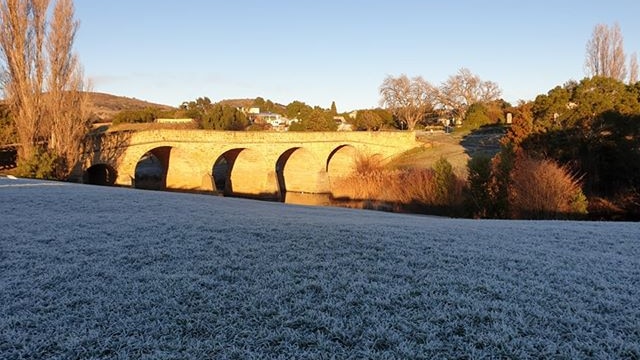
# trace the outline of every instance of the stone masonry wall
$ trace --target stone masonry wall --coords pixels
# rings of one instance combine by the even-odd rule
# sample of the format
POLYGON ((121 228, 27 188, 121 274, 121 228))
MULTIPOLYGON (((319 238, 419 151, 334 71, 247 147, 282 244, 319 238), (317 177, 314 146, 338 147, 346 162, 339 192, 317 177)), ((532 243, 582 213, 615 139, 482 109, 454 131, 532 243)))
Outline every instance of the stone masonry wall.
POLYGON ((131 186, 134 180, 136 165, 143 155, 152 150, 165 147, 170 148, 166 176, 166 187, 170 189, 209 191, 215 189, 212 180, 212 167, 218 158, 229 151, 241 149, 230 177, 234 190, 246 195, 275 194, 284 186, 289 191, 321 193, 330 191, 330 175, 335 174, 345 174, 352 168, 356 155, 375 156, 388 159, 419 145, 413 132, 240 132, 194 130, 152 130, 148 131, 111 133, 96 140, 85 161, 84 169, 97 164, 105 164, 113 168, 117 173, 116 185, 131 186))

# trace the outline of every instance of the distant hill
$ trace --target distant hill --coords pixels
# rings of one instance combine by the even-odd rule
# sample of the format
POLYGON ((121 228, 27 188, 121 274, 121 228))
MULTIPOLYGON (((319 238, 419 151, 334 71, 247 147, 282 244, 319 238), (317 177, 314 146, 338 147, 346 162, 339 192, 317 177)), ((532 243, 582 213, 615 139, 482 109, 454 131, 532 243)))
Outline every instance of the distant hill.
POLYGON ((245 107, 245 108, 249 107, 253 104, 254 100, 255 99, 226 99, 216 102, 220 104, 234 107, 239 108, 245 107))
MULTIPOLYGON (((158 104, 138 99, 96 92, 90 92, 89 94, 92 105, 91 111, 94 115, 94 122, 100 123, 103 122, 109 122, 113 119, 115 115, 124 110, 139 110, 149 108, 156 108, 169 111, 176 110, 176 108, 168 105, 158 104)), ((246 108, 251 107, 255 99, 226 99, 216 102, 221 104, 238 108, 246 108)), ((276 112, 284 113, 286 107, 284 105, 275 103, 276 112)))
MULTIPOLYGON (((248 108, 253 106, 255 99, 224 99, 217 102, 217 103, 238 108, 248 108)), ((275 110, 273 109, 274 112, 283 113, 285 112, 286 106, 278 103, 274 103, 275 110)), ((260 110, 265 111, 265 108, 260 110)))
POLYGON ((90 92, 89 95, 92 105, 91 110, 94 115, 94 122, 110 122, 116 114, 124 110, 138 110, 148 108, 158 108, 164 110, 173 110, 176 108, 174 107, 166 105, 153 103, 137 99, 96 92, 90 92))

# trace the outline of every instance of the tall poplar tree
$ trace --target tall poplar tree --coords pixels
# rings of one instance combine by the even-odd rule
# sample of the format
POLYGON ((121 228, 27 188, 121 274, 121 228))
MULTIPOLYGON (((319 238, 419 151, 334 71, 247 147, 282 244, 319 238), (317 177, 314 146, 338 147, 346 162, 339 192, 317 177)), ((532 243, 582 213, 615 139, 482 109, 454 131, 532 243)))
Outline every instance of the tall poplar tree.
POLYGON ((0 0, 0 50, 2 70, 2 91, 11 111, 20 145, 18 156, 19 165, 25 163, 38 164, 37 157, 43 152, 47 152, 52 164, 41 164, 45 166, 52 166, 52 173, 46 175, 62 179, 67 178, 80 159, 82 142, 89 125, 88 100, 84 87, 82 70, 77 58, 72 49, 79 21, 74 20, 74 8, 72 0, 56 0, 50 10, 51 0, 0 0))
POLYGON ((610 27, 605 24, 598 24, 594 27, 591 39, 587 42, 586 49, 586 56, 585 65, 587 73, 590 77, 597 76, 606 77, 621 81, 624 81, 627 75, 626 62, 626 56, 624 50, 624 43, 622 33, 619 24, 617 23, 610 27))

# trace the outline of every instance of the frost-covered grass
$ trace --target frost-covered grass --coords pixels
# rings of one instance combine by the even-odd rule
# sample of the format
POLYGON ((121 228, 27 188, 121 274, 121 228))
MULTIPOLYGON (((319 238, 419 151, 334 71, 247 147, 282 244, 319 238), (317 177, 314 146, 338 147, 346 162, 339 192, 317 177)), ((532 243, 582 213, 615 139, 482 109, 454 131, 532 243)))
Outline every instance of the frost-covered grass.
POLYGON ((337 208, 304 207, 219 197, 20 180, 0 179, 0 359, 46 358, 138 358, 142 359, 183 358, 478 358, 640 358, 640 223, 485 221, 436 218, 337 208))

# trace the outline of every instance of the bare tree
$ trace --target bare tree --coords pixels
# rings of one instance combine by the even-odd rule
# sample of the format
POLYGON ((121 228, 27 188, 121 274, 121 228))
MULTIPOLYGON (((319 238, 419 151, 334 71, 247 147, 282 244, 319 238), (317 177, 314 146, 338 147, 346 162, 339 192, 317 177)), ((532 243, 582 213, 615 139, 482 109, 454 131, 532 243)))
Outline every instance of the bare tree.
POLYGON ((69 172, 80 159, 82 141, 88 129, 89 123, 89 114, 87 93, 82 91, 84 87, 83 74, 76 55, 71 52, 78 24, 74 19, 74 9, 72 0, 58 0, 55 5, 52 17, 51 28, 56 30, 50 32, 47 44, 47 52, 49 56, 49 71, 47 81, 47 88, 46 105, 51 134, 48 146, 53 152, 59 155, 64 162, 64 171, 69 172))
POLYGON ((612 78, 620 81, 624 81, 627 74, 626 65, 626 57, 624 50, 623 37, 618 22, 611 27, 604 24, 597 24, 594 28, 591 39, 587 42, 586 49, 586 56, 585 65, 588 76, 600 76, 612 78))
POLYGON ((468 69, 462 68, 456 74, 449 77, 447 81, 440 86, 438 96, 438 102, 444 108, 452 112, 452 115, 456 117, 463 117, 469 107, 475 103, 487 103, 498 99, 501 95, 501 91, 497 83, 489 81, 484 81, 478 76, 474 74, 468 69))
POLYGON ((387 76, 380 87, 379 91, 381 96, 380 104, 388 109, 398 120, 401 124, 409 130, 413 130, 418 122, 422 121, 429 111, 433 110, 436 98, 437 89, 421 77, 408 78, 405 74, 398 77, 387 76))
POLYGON ((19 149, 19 158, 27 159, 32 157, 42 123, 42 91, 43 75, 42 56, 38 54, 38 43, 42 43, 43 36, 44 18, 32 1, 12 0, 5 0, 0 3, 0 48, 3 58, 3 87, 4 95, 14 119, 18 140, 22 145, 19 149))
POLYGON ((2 81, 4 95, 10 107, 20 144, 19 161, 27 161, 31 159, 40 143, 47 142, 51 153, 61 160, 62 168, 57 169, 59 177, 66 177, 77 161, 80 152, 81 142, 87 128, 86 97, 82 92, 84 83, 81 68, 76 57, 72 52, 72 47, 78 25, 74 18, 73 0, 56 0, 52 13, 49 10, 50 0, 0 0, 0 51, 3 68, 2 81), (51 14, 50 24, 46 19, 51 14))
POLYGON ((630 57, 629 62, 629 84, 634 84, 638 82, 638 64, 637 53, 634 52, 630 57))

